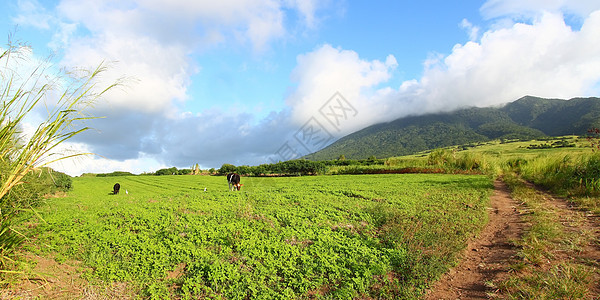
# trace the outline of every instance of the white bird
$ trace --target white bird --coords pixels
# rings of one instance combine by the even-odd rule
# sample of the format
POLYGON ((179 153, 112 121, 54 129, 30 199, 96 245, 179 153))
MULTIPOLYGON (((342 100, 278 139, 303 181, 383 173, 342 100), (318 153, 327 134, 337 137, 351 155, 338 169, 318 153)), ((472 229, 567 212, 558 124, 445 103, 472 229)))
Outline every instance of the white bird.
POLYGON ((207 188, 205 186, 204 191, 205 193, 207 189, 207 188))
POLYGON ((128 194, 128 190, 126 188, 126 194, 128 194))

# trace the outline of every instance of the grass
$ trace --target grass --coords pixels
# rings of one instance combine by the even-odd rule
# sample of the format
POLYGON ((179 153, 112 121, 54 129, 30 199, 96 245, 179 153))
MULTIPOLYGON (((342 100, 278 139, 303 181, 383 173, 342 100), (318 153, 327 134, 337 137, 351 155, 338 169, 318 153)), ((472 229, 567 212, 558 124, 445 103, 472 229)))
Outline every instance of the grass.
POLYGON ((591 279, 591 273, 590 269, 580 265, 569 263, 561 263, 552 266, 546 272, 533 272, 523 276, 513 277, 502 284, 507 293, 505 296, 510 299, 587 299, 589 296, 589 286, 591 279))
POLYGON ((510 299, 584 299, 590 296, 590 286, 598 272, 595 267, 577 260, 569 259, 569 257, 577 257, 580 252, 586 245, 596 242, 596 237, 588 233, 582 234, 578 231, 569 231, 562 223, 567 222, 576 227, 579 221, 577 215, 571 216, 565 216, 554 205, 549 205, 545 195, 528 186, 515 175, 507 174, 504 179, 512 190, 512 195, 514 199, 524 204, 527 210, 524 215, 524 221, 532 224, 521 240, 515 243, 522 249, 518 252, 521 259, 513 268, 516 272, 507 280, 499 284, 504 296, 510 299))

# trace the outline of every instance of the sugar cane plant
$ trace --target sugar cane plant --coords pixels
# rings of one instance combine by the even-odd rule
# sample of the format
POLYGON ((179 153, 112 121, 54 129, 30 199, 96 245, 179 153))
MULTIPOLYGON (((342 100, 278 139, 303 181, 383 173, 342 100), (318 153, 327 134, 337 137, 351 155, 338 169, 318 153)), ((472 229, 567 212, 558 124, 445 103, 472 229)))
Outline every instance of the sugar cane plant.
POLYGON ((84 120, 93 118, 85 113, 96 100, 117 84, 113 84, 101 89, 98 85, 100 75, 106 68, 104 63, 92 70, 74 73, 58 70, 48 61, 42 61, 33 68, 28 70, 30 48, 21 44, 15 45, 9 41, 7 49, 0 49, 0 223, 0 272, 12 272, 7 269, 7 264, 12 261, 11 256, 25 237, 11 226, 11 221, 18 212, 31 207, 28 200, 14 192, 15 188, 23 184, 26 176, 32 172, 57 161, 87 154, 63 152, 57 148, 60 144, 89 129, 84 124, 84 120), (43 121, 31 132, 23 133, 23 127, 29 116, 38 111, 44 112, 43 121))

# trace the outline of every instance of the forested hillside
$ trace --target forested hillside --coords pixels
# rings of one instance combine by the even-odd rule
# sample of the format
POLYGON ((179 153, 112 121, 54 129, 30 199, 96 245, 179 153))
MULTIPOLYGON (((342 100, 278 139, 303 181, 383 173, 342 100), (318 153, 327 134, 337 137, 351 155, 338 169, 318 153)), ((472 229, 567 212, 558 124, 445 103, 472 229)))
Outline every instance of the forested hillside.
POLYGON ((544 137, 573 134, 584 135, 588 129, 600 127, 600 98, 575 98, 568 100, 548 99, 526 96, 501 107, 483 108, 469 108, 451 112, 401 118, 391 122, 373 125, 342 138, 320 151, 306 156, 306 158, 317 160, 335 159, 341 155, 354 159, 363 159, 374 155, 378 158, 405 155, 431 149, 449 146, 487 141, 493 139, 532 139, 544 137))

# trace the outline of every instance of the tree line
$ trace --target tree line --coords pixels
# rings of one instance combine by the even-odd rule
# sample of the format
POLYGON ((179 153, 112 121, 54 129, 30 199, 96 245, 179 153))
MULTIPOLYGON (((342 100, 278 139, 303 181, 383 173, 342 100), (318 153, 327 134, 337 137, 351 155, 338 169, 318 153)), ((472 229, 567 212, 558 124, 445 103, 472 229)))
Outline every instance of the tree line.
POLYGON ((328 170, 324 162, 318 161, 312 161, 300 159, 292 160, 274 163, 264 164, 256 166, 248 166, 244 165, 240 166, 236 166, 231 164, 223 164, 220 169, 216 170, 218 175, 223 175, 234 172, 244 176, 262 176, 275 175, 290 176, 313 175, 323 174, 328 170))
MULTIPOLYGON (((340 155, 339 159, 322 161, 314 161, 303 159, 299 159, 253 166, 243 165, 237 166, 227 163, 224 164, 218 169, 199 170, 198 168, 186 168, 180 169, 173 167, 160 169, 154 172, 144 173, 139 175, 152 175, 156 176, 171 175, 216 175, 220 176, 232 173, 237 173, 243 176, 301 176, 325 174, 331 166, 354 166, 381 165, 385 164, 386 159, 378 159, 373 156, 366 159, 345 159, 344 155, 340 155)), ((136 176, 131 172, 115 171, 110 173, 92 174, 85 174, 81 176, 111 177, 120 176, 136 176)))

